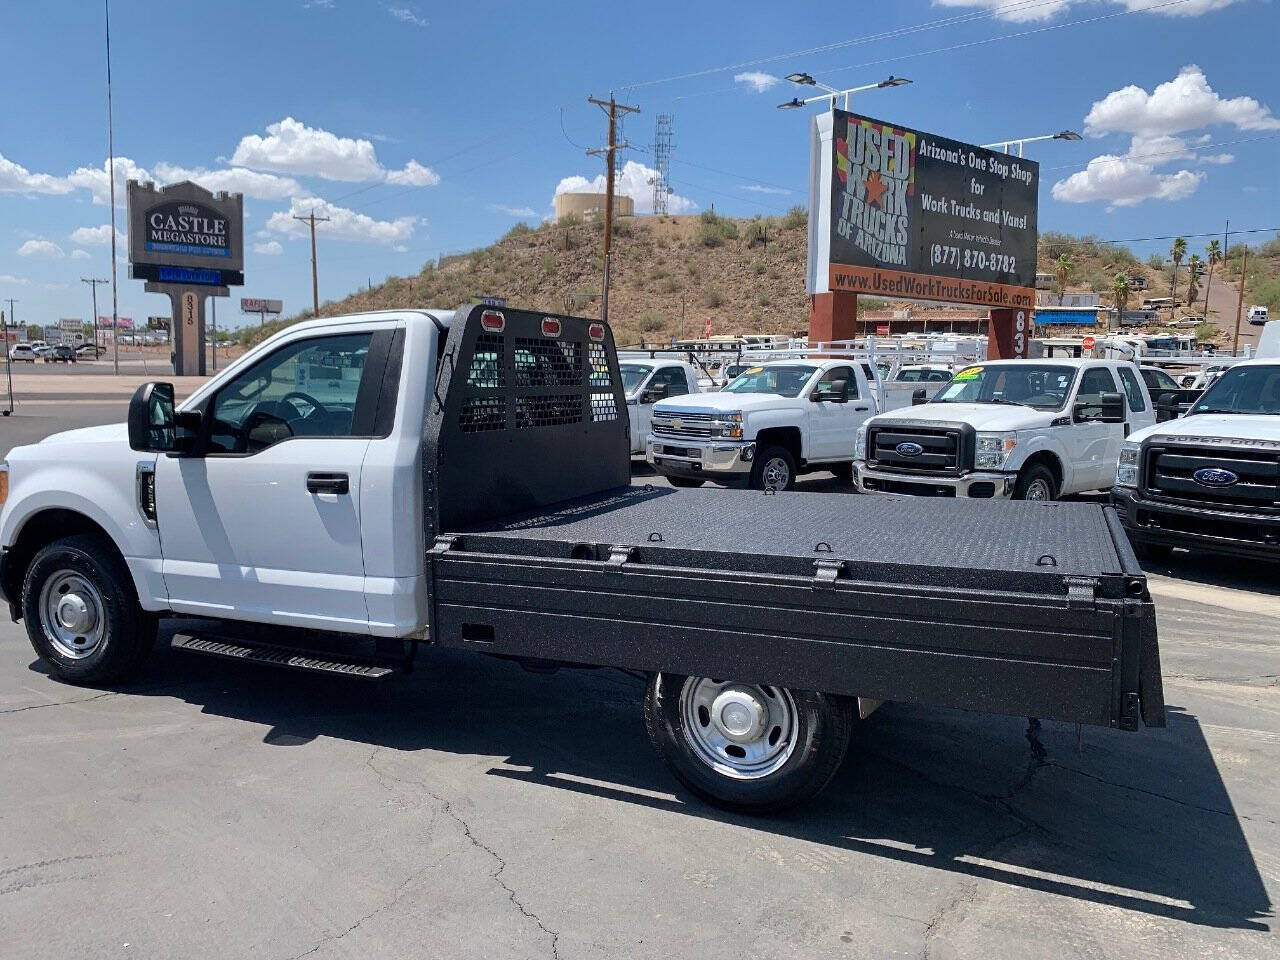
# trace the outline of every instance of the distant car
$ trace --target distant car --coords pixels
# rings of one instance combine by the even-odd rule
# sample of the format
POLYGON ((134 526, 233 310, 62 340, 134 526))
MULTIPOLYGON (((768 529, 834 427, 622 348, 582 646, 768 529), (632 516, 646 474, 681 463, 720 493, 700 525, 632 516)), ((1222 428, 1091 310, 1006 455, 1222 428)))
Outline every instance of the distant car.
POLYGON ((1130 289, 1137 290, 1146 290, 1148 286, 1146 279, 1139 276, 1129 278, 1129 283, 1130 289))
POLYGON ((77 360, 75 348, 68 344, 59 344, 49 347, 43 358, 46 363, 56 362, 75 363, 77 360))
POLYGON ((85 343, 76 348, 76 356, 80 359, 95 359, 99 358, 106 352, 105 348, 89 343, 85 343))
POLYGON ((1184 317, 1168 325, 1175 328, 1194 328, 1205 322, 1205 317, 1184 317))
POLYGON ((1269 311, 1266 306, 1258 305, 1254 305, 1250 307, 1247 318, 1249 323, 1253 325, 1263 325, 1267 323, 1269 319, 1269 311))
POLYGON ((33 352, 39 357, 45 356, 51 348, 44 340, 35 340, 30 343, 30 346, 33 352))
POLYGON ((1175 391, 1181 389, 1180 385, 1165 371, 1161 368, 1143 365, 1140 369, 1140 374, 1148 389, 1153 397, 1158 396, 1161 391, 1175 391))
POLYGON ((9 359, 15 362, 22 361, 34 363, 38 355, 35 351, 30 343, 24 342, 18 342, 9 350, 9 359))

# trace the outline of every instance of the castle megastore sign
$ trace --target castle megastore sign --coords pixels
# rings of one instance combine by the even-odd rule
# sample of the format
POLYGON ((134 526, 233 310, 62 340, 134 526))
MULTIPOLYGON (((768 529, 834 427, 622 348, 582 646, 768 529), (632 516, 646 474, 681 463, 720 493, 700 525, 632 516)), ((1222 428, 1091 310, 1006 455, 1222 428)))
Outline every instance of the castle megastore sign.
POLYGON ((228 219, 212 208, 190 202, 175 202, 159 205, 146 213, 144 249, 149 252, 227 258, 232 256, 230 233, 228 219))

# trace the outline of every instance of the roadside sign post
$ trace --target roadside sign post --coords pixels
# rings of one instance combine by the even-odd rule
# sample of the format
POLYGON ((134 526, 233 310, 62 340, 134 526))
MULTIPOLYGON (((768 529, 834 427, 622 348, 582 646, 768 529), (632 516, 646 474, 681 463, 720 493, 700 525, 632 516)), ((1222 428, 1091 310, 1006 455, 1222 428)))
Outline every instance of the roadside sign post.
POLYGON ((241 297, 241 309, 243 314, 257 313, 260 318, 260 327, 265 326, 265 318, 267 314, 278 315, 282 312, 283 302, 278 299, 247 298, 241 297))
MULTIPOLYGON (((12 362, 9 343, 8 330, 12 317, 7 322, 4 313, 0 310, 0 334, 3 338, 8 390, 8 406, 3 412, 4 417, 10 416, 14 409, 14 400, 12 380, 12 362)), ((13 301, 10 301, 11 313, 13 301)))

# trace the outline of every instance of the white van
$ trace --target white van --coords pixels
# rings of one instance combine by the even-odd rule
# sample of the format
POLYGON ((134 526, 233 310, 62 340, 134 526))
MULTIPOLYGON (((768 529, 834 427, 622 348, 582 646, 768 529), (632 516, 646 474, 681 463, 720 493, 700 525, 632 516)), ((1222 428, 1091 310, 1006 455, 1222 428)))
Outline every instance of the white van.
POLYGON ((1258 305, 1254 305, 1250 307, 1247 317, 1249 323, 1255 325, 1263 325, 1267 323, 1269 319, 1269 312, 1267 306, 1258 305))

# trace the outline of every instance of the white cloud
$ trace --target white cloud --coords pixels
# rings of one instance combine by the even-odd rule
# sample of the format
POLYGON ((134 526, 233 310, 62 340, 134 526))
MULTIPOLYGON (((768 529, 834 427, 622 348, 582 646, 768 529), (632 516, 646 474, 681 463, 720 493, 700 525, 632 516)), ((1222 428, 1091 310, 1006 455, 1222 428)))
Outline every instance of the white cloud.
MULTIPOLYGON (((109 160, 104 160, 101 168, 79 167, 64 179, 75 188, 90 190, 94 204, 105 205, 109 204, 109 160)), ((145 168, 139 166, 127 157, 116 157, 115 162, 115 197, 117 206, 125 206, 127 201, 126 190, 128 180, 133 179, 146 182, 154 179, 145 168)))
POLYGON ((1137 135, 1132 138, 1128 154, 1130 158, 1154 162, 1159 164, 1192 159, 1196 156, 1182 138, 1167 135, 1147 136, 1137 135))
MULTIPOLYGON (((1084 0, 933 0, 936 5, 945 7, 976 8, 991 11, 995 19, 1013 22, 1033 22, 1050 20, 1079 4, 1083 6, 1084 0)), ((1185 0, 1181 3, 1170 5, 1159 4, 1159 0, 1109 0, 1113 4, 1135 12, 1143 11, 1165 16, 1192 17, 1229 6, 1241 0, 1185 0)))
MULTIPOLYGON (((652 213, 652 179, 657 176, 657 171, 635 161, 628 160, 619 175, 616 184, 617 193, 631 197, 634 201, 636 212, 643 214, 652 213)), ((554 193, 579 192, 592 192, 603 193, 605 189, 605 174, 600 174, 591 180, 577 175, 564 178, 558 183, 554 193)), ((668 196, 668 212, 674 214, 684 213, 696 209, 697 205, 691 199, 675 194, 668 196)))
POLYGON ((91 259, 89 252, 82 249, 74 249, 69 257, 74 260, 84 260, 91 259))
POLYGON ((342 240, 393 245, 410 239, 420 220, 409 215, 390 221, 380 221, 346 208, 340 207, 318 198, 293 198, 290 210, 273 212, 264 229, 282 235, 300 237, 309 236, 309 226, 292 218, 296 216, 305 216, 314 211, 316 215, 328 217, 329 221, 316 223, 317 233, 342 240))
POLYGON ((255 171, 240 167, 217 170, 210 170, 203 168, 184 168, 161 161, 155 165, 154 172, 159 182, 165 185, 190 180, 212 192, 241 193, 248 197, 259 199, 278 200, 303 193, 302 187, 293 178, 255 171))
POLYGON ((536 211, 530 207, 517 207, 498 204, 489 204, 488 209, 491 211, 518 218, 527 218, 536 216, 536 211))
POLYGON ((1159 85, 1150 93, 1135 84, 1114 91, 1093 104, 1085 119, 1085 131, 1093 135, 1120 132, 1150 136, 1169 135, 1221 124, 1228 124, 1242 130, 1280 130, 1280 118, 1274 117, 1267 106, 1248 96, 1225 99, 1211 88, 1202 70, 1193 64, 1183 68, 1175 79, 1159 85))
POLYGON ((389 15, 400 22, 413 26, 423 28, 429 26, 429 21, 422 17, 413 9, 409 7, 399 6, 390 6, 386 8, 389 15))
POLYGON ((268 126, 266 136, 251 134, 242 138, 231 159, 232 165, 303 175, 319 176, 325 179, 343 181, 380 180, 384 174, 370 140, 340 137, 326 130, 309 127, 291 117, 287 117, 268 126))
MULTIPOLYGON (((97 227, 80 227, 73 231, 69 236, 72 242, 80 245, 95 246, 109 244, 111 239, 111 224, 104 224, 97 227)), ((122 245, 126 243, 126 235, 123 229, 117 228, 117 245, 122 245)))
POLYGON ((283 247, 277 240, 270 240, 269 241, 261 242, 254 244, 252 248, 253 252, 262 255, 279 255, 283 253, 283 247))
POLYGON ((1235 155, 1228 152, 1222 152, 1224 153, 1203 155, 1198 158, 1198 162, 1202 164, 1217 165, 1227 165, 1235 161, 1235 155))
POLYGON ((51 241, 43 239, 32 239, 24 242, 17 250, 17 255, 25 257, 33 257, 41 259, 62 259, 65 255, 61 247, 51 241))
POLYGON ((365 134, 368 138, 378 143, 391 143, 393 144, 402 142, 397 138, 384 133, 373 133, 371 134, 365 134))
POLYGON ((303 4, 304 9, 323 9, 328 10, 334 8, 334 0, 306 0, 303 4))
POLYGON ((1104 201, 1111 207, 1130 207, 1149 199, 1171 201, 1183 199, 1193 194, 1205 177, 1205 173, 1182 170, 1175 173, 1157 173, 1152 164, 1131 157, 1104 155, 1093 159, 1085 170, 1079 171, 1053 185, 1051 193, 1055 200, 1068 203, 1080 203, 1104 201))
POLYGON ((735 82, 746 84, 759 94, 765 92, 781 81, 778 77, 764 72, 756 71, 737 73, 733 78, 735 82))
POLYGON ((792 191, 787 189, 757 184, 750 184, 742 187, 743 190, 762 194, 777 195, 790 195, 792 191))
POLYGON ((22 166, 0 154, 0 193, 45 194, 57 195, 70 193, 75 188, 65 180, 48 174, 32 173, 22 166))
POLYGON ((386 175, 386 182, 400 185, 424 187, 437 185, 440 181, 439 175, 429 168, 411 159, 401 171, 388 171, 386 175))
POLYGON ((409 252, 409 247, 403 244, 398 244, 393 247, 393 252, 400 253, 405 253, 409 252))
POLYGON ((10 286, 13 285, 20 285, 24 286, 30 283, 28 279, 10 274, 4 274, 0 276, 0 285, 10 286))

